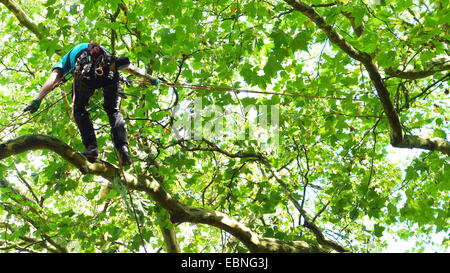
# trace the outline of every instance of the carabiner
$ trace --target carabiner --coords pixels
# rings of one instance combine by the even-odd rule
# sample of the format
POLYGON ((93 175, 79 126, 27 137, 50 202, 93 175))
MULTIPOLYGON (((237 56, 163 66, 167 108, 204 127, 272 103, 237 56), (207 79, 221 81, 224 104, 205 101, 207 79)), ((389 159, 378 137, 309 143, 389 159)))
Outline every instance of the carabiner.
POLYGON ((99 67, 95 69, 95 72, 96 76, 100 76, 99 77, 103 76, 104 72, 103 71, 103 65, 100 65, 99 67))

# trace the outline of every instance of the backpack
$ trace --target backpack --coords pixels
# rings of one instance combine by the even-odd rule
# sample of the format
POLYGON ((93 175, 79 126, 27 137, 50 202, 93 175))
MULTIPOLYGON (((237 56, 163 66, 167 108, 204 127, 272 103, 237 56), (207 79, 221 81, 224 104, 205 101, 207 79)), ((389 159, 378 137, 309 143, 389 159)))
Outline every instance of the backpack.
POLYGON ((81 79, 94 88, 98 88, 112 82, 117 77, 115 69, 111 69, 111 65, 115 62, 115 57, 111 53, 104 49, 99 45, 94 43, 90 43, 87 48, 82 50, 75 59, 74 77, 81 79))

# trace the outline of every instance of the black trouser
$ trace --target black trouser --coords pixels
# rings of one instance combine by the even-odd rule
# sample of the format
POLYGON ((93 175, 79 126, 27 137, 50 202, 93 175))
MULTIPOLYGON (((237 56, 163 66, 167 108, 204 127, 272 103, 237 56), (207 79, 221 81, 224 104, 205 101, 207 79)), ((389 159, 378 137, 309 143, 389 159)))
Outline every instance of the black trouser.
MULTIPOLYGON (((96 88, 92 87, 82 79, 74 79, 74 86, 75 97, 74 106, 74 117, 79 130, 81 134, 82 142, 87 149, 97 147, 96 137, 92 122, 89 117, 89 113, 86 109, 90 98, 93 94, 96 88)), ((120 99, 118 95, 119 90, 123 90, 119 80, 116 79, 105 84, 102 89, 103 89, 104 102, 103 107, 108 116, 112 134, 114 146, 118 148, 128 144, 127 136, 125 126, 125 122, 119 108, 120 99)))

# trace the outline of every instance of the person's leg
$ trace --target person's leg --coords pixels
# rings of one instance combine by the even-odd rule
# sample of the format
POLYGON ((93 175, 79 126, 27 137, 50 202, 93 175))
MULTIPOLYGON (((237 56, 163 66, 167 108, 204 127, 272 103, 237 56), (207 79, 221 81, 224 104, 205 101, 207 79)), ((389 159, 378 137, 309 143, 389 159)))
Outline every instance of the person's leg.
POLYGON ((103 87, 104 102, 103 106, 108 116, 111 129, 113 143, 118 152, 123 165, 131 165, 131 160, 129 156, 128 145, 128 140, 126 131, 125 126, 125 122, 119 108, 120 98, 117 92, 123 88, 118 80, 117 82, 107 86, 103 87))
POLYGON ((73 92, 75 93, 74 102, 74 117, 77 125, 80 132, 82 141, 86 149, 83 153, 89 160, 96 160, 98 156, 98 151, 96 137, 92 122, 89 117, 89 112, 85 109, 89 102, 89 98, 91 97, 95 90, 91 88, 84 83, 80 80, 74 80, 74 85, 73 92))

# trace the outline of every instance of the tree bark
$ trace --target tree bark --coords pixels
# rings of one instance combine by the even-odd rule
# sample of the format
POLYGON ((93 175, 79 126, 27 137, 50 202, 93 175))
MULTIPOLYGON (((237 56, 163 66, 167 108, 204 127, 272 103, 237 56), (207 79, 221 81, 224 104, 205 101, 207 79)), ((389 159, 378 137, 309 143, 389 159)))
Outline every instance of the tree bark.
POLYGON ((392 146, 399 148, 416 148, 430 150, 434 150, 439 151, 449 156, 450 156, 450 143, 446 141, 441 138, 423 138, 418 136, 406 135, 405 135, 402 142, 398 144, 392 146))
POLYGON ((167 253, 180 253, 181 251, 179 245, 177 241, 176 234, 174 229, 169 229, 162 227, 160 229, 163 237, 166 248, 167 253))

